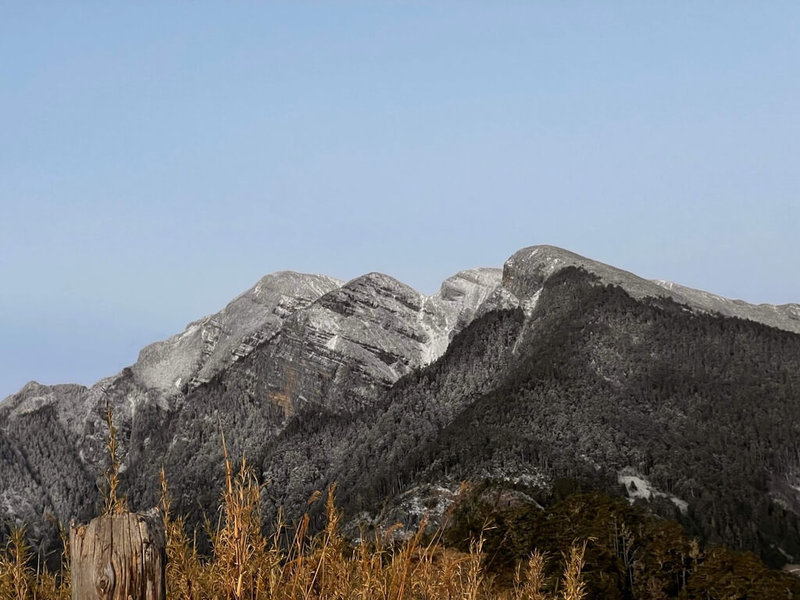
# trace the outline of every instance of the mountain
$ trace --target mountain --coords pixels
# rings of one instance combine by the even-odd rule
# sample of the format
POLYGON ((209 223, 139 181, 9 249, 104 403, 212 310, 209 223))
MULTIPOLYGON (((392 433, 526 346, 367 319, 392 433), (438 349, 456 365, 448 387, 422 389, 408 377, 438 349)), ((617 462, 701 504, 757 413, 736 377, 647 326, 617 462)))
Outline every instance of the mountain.
POLYGON ((0 520, 20 519, 33 525, 42 538, 55 535, 45 516, 49 512, 59 520, 90 518, 98 501, 97 482, 105 465, 105 404, 112 408, 121 443, 123 483, 134 506, 149 507, 156 502, 159 470, 163 463, 178 508, 193 524, 216 508, 222 476, 220 425, 234 456, 245 455, 266 483, 263 501, 268 518, 282 505, 295 517, 312 491, 339 481, 339 499, 351 522, 375 526, 401 519, 412 525, 425 509, 441 515, 464 479, 502 481, 543 503, 563 488, 586 486, 626 496, 680 522, 705 539, 756 551, 773 564, 800 559, 800 305, 756 306, 661 281, 651 281, 552 246, 536 246, 515 252, 501 269, 472 269, 447 278, 437 293, 429 297, 386 275, 373 272, 346 283, 326 277, 285 272, 268 275, 218 313, 190 324, 184 332, 143 349, 136 364, 90 387, 29 385, 0 404, 0 520))

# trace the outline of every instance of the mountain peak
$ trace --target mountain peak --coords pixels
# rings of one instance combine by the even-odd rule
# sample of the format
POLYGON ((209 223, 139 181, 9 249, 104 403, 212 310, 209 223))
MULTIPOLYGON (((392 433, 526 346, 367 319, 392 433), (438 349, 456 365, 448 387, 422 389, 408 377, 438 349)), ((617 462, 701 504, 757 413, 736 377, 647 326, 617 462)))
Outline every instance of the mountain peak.
POLYGON ((785 330, 800 333, 800 306, 795 304, 777 306, 766 304, 755 305, 739 300, 733 300, 704 291, 691 288, 663 280, 647 280, 632 273, 554 246, 538 245, 524 248, 516 252, 506 261, 503 271, 503 286, 522 301, 533 298, 548 278, 563 268, 572 267, 581 268, 599 277, 602 283, 621 286, 632 298, 668 298, 701 312, 747 319, 785 330))
POLYGON ((255 286, 240 296, 252 295, 256 299, 267 302, 272 298, 280 296, 295 297, 299 295, 306 296, 314 296, 318 297, 327 292, 334 287, 340 287, 345 282, 325 275, 309 274, 288 270, 284 270, 265 275, 257 282, 255 286))
POLYGON ((660 295, 662 288, 629 272, 582 256, 559 247, 548 245, 540 245, 524 248, 516 252, 506 261, 503 271, 503 285, 520 298, 527 298, 536 293, 550 276, 566 267, 575 267, 582 268, 600 277, 604 283, 619 285, 635 298, 660 295))
POLYGON ((343 287, 353 288, 361 286, 382 288, 389 289, 393 289, 411 294, 420 294, 416 290, 407 284, 387 274, 381 272, 373 271, 359 276, 345 283, 343 287))
POLYGON ((325 294, 341 286, 343 282, 327 276, 300 273, 292 271, 280 271, 262 277, 253 287, 238 296, 219 312, 190 323, 183 332, 145 347, 140 353, 138 361, 132 368, 134 374, 145 386, 173 393, 209 380, 217 373, 252 351, 255 346, 276 333, 287 318, 301 308, 309 305, 325 294))

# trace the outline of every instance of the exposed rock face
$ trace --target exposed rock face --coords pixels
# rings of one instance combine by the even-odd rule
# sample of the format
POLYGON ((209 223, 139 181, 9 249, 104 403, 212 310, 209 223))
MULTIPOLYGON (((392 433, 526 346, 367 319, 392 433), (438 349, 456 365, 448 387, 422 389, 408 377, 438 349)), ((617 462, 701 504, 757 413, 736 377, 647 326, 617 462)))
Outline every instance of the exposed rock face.
POLYGON ((25 385, 18 393, 8 397, 0 405, 0 428, 12 419, 21 417, 27 414, 36 412, 46 407, 52 406, 65 421, 69 422, 75 415, 74 407, 79 404, 87 396, 89 389, 81 385, 71 384, 48 386, 32 381, 25 385))
POLYGON ((437 294, 427 297, 391 277, 376 272, 364 275, 326 294, 288 319, 280 331, 262 350, 254 362, 259 364, 260 379, 267 385, 266 395, 270 401, 283 407, 286 415, 292 414, 299 405, 314 404, 338 411, 351 411, 373 403, 378 394, 413 369, 428 364, 443 354, 453 336, 472 320, 481 304, 492 294, 499 284, 500 272, 494 268, 462 272, 447 280, 437 294))
POLYGON ((599 276, 603 283, 619 285, 634 297, 639 298, 657 295, 660 287, 631 273, 581 256, 553 246, 541 245, 522 249, 515 253, 506 261, 503 271, 503 285, 521 300, 526 300, 538 293, 547 279, 566 267, 579 267, 599 276))
POLYGON ((650 297, 668 298, 699 311, 750 320, 788 331, 800 333, 800 304, 790 304, 778 306, 766 304, 753 305, 740 300, 733 300, 663 280, 646 280, 631 273, 553 246, 542 245, 523 248, 510 257, 504 265, 503 286, 523 302, 532 300, 549 277, 567 267, 580 267, 598 276, 602 284, 620 285, 631 297, 638 299, 650 297))
POLYGON ((427 300, 423 309, 424 314, 421 321, 428 334, 428 339, 423 349, 422 364, 427 364, 440 357, 446 350, 453 337, 466 326, 478 315, 500 307, 494 300, 501 289, 502 269, 479 268, 462 271, 444 281, 439 291, 427 300))
POLYGON ((250 353, 254 348, 279 331, 286 318, 315 301, 323 295, 339 287, 342 282, 326 276, 304 274, 286 271, 265 276, 256 285, 233 300, 220 312, 189 324, 185 331, 164 341, 155 343, 143 349, 136 364, 131 368, 136 377, 145 387, 170 392, 194 387, 210 379, 233 362, 250 353))
POLYGON ((690 288, 671 282, 656 279, 654 283, 663 288, 668 296, 679 303, 694 307, 709 313, 713 313, 750 320, 788 331, 800 333, 800 304, 793 303, 782 305, 761 304, 757 305, 750 304, 741 300, 733 300, 703 291, 690 288))

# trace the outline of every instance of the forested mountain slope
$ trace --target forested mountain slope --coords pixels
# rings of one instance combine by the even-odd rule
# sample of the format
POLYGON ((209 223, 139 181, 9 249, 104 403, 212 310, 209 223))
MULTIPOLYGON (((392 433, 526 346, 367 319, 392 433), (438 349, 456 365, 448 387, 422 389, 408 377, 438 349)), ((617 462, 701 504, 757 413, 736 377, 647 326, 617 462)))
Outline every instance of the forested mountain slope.
POLYGON ((581 485, 638 498, 660 514, 677 519, 704 539, 758 552, 773 565, 800 556, 798 475, 800 471, 800 336, 752 322, 687 311, 686 307, 665 299, 634 300, 618 286, 609 286, 580 268, 568 267, 548 279, 528 319, 520 310, 495 311, 477 320, 454 340, 447 354, 431 366, 406 376, 391 388, 378 406, 347 419, 320 411, 306 412, 278 435, 265 456, 264 471, 279 504, 296 504, 312 490, 338 480, 343 504, 349 515, 375 514, 387 498, 415 498, 414 504, 433 507, 463 480, 493 479, 510 482, 545 504, 552 497, 554 484, 581 485))
POLYGON ((566 269, 549 279, 523 332, 514 361, 507 368, 501 384, 472 401, 424 444, 395 449, 394 455, 407 457, 396 469, 404 481, 452 479, 493 476, 526 482, 547 492, 558 478, 578 478, 609 490, 626 481, 630 497, 650 497, 653 507, 663 514, 677 518, 711 541, 723 541, 737 548, 756 549, 775 564, 800 553, 798 528, 800 441, 800 336, 751 322, 693 313, 669 300, 636 301, 618 287, 604 285, 582 270, 566 269))
POLYGON ((503 481, 544 504, 562 487, 593 488, 637 499, 662 515, 675 517, 704 538, 756 551, 773 564, 800 558, 800 341, 797 305, 755 306, 648 280, 556 248, 542 246, 519 250, 503 268, 467 270, 446 281, 438 293, 427 297, 388 276, 372 273, 343 284, 329 278, 285 273, 266 278, 219 314, 189 325, 185 333, 145 349, 138 364, 91 387, 30 385, 0 404, 0 519, 17 518, 33 524, 38 535, 54 536, 47 512, 62 521, 90 516, 97 501, 96 483, 104 466, 105 405, 114 410, 123 456, 123 482, 135 507, 154 505, 162 463, 175 493, 175 507, 196 524, 216 507, 222 474, 220 426, 232 452, 259 467, 267 519, 282 505, 291 517, 300 513, 310 492, 339 481, 339 496, 349 519, 379 526, 399 517, 413 524, 427 508, 440 516, 463 479, 503 481))

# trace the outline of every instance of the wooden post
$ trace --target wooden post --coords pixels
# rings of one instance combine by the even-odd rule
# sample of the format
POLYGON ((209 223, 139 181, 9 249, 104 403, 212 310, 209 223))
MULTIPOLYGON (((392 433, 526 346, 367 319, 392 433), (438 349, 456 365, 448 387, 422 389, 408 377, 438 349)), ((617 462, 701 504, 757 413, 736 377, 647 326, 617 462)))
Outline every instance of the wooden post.
POLYGON ((107 514, 93 520, 87 525, 77 525, 73 522, 70 527, 72 600, 165 600, 165 544, 162 523, 157 517, 125 512, 121 514, 107 514))

